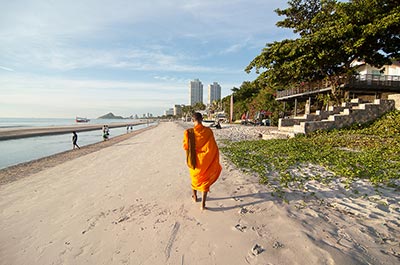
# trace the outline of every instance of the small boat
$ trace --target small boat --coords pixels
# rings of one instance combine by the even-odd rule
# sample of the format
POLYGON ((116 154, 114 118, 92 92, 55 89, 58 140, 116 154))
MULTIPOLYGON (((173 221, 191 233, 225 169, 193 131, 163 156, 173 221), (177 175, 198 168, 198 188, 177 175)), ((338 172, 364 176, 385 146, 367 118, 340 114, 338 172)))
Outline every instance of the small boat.
POLYGON ((76 122, 79 123, 84 122, 85 123, 90 121, 90 119, 80 117, 76 117, 76 122))

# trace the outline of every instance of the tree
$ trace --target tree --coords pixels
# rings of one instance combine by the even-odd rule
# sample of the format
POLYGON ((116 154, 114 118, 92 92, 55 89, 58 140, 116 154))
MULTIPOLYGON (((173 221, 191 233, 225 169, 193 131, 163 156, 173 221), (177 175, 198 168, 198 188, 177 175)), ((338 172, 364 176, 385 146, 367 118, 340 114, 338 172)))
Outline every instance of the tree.
MULTIPOLYGON (((226 117, 230 117, 230 101, 231 95, 230 95, 228 96, 227 96, 221 99, 222 110, 224 110, 224 112, 226 116, 226 117)), ((233 116, 232 118, 234 120, 235 120, 233 116)))
MULTIPOLYGON (((267 44, 260 54, 247 66, 246 71, 249 72, 254 69, 259 73, 258 80, 275 89, 283 89, 301 84, 313 86, 319 85, 323 82, 325 86, 331 86, 337 89, 345 77, 353 73, 351 62, 358 59, 378 67, 388 64, 393 60, 399 60, 400 42, 400 6, 396 0, 384 0, 380 1, 374 0, 355 0, 347 2, 338 2, 334 0, 293 0, 288 2, 289 7, 283 10, 277 9, 278 14, 287 18, 277 23, 277 26, 292 29, 299 37, 293 40, 285 40, 267 44)), ((340 96, 336 92, 334 88, 334 96, 340 96)))
POLYGON ((191 117, 192 113, 193 115, 194 109, 191 105, 186 105, 182 107, 182 117, 185 117, 185 121, 187 121, 188 117, 191 117))
POLYGON ((281 114, 283 110, 283 106, 281 102, 276 101, 276 95, 273 89, 269 88, 270 87, 266 87, 262 89, 261 89, 259 93, 256 97, 254 97, 252 101, 249 105, 250 117, 254 117, 256 114, 262 111, 266 111, 267 112, 272 113, 269 118, 271 118, 271 124, 273 125, 277 125, 281 114))
MULTIPOLYGON (((242 115, 248 113, 252 117, 258 112, 262 110, 269 110, 273 113, 281 104, 275 101, 275 90, 265 86, 264 82, 259 82, 259 79, 252 82, 248 81, 243 82, 239 88, 232 88, 232 94, 234 98, 234 113, 233 120, 241 119, 242 115)), ((231 94, 221 100, 222 102, 222 107, 225 111, 225 113, 228 117, 230 114, 230 102, 231 94)), ((279 111, 276 112, 278 115, 279 111)))
POLYGON ((206 105, 205 104, 201 102, 197 102, 193 107, 193 108, 195 111, 204 110, 206 109, 206 105))
POLYGON ((260 90, 260 88, 256 83, 248 81, 244 81, 240 87, 241 88, 235 88, 237 87, 232 88, 232 90, 234 97, 236 101, 241 101, 245 100, 249 98, 252 98, 257 95, 260 90))
MULTIPOLYGON (((234 100, 234 115, 233 119, 235 120, 240 119, 243 114, 248 112, 249 110, 250 104, 253 99, 257 96, 261 88, 260 88, 256 82, 255 82, 246 81, 241 84, 240 88, 233 87, 235 88, 232 89, 234 100)), ((227 109, 228 110, 230 109, 230 105, 227 109)))
POLYGON ((208 109, 211 114, 213 114, 214 113, 222 110, 222 100, 214 100, 210 105, 208 109))
POLYGON ((400 60, 400 6, 398 0, 371 0, 367 1, 363 0, 354 0, 349 3, 344 3, 340 4, 342 11, 343 20, 347 23, 345 32, 348 37, 353 37, 347 44, 350 53, 354 54, 355 59, 362 59, 367 63, 375 66, 380 67, 386 64, 391 64, 392 60, 400 60))

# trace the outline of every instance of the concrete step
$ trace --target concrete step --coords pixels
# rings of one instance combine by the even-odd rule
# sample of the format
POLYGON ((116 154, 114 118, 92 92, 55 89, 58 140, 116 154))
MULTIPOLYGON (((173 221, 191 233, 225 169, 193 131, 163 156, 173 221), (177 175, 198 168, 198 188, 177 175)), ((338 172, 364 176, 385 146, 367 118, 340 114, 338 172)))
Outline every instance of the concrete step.
POLYGON ((292 132, 293 130, 293 126, 281 126, 279 129, 280 131, 285 132, 292 132))
POLYGON ((294 137, 296 135, 292 132, 284 132, 276 130, 277 131, 273 130, 275 131, 270 131, 270 134, 262 134, 262 139, 264 140, 277 139, 285 139, 294 137))
POLYGON ((338 114, 343 115, 350 115, 351 111, 351 110, 347 108, 345 109, 341 112, 338 114))
POLYGON ((359 106, 355 106, 351 109, 356 110, 365 110, 366 106, 366 104, 364 103, 362 104, 357 105, 359 106))

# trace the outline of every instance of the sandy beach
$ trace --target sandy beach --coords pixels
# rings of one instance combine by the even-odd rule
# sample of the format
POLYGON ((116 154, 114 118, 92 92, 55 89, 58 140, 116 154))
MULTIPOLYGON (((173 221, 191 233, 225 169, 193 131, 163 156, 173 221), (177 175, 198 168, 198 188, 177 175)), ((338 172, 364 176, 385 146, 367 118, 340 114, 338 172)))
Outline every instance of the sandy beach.
MULTIPOLYGON (((309 192, 289 192, 287 203, 276 197, 268 186, 259 184, 257 176, 239 170, 222 156, 223 171, 219 179, 211 188, 205 212, 200 210, 200 203, 194 203, 191 199, 190 178, 185 163, 185 154, 182 148, 183 130, 190 125, 172 122, 162 122, 157 126, 110 141, 0 171, 0 265, 35 264, 39 265, 56 264, 264 264, 276 265, 309 264, 398 264, 400 260, 400 205, 398 192, 389 188, 376 189, 367 183, 361 181, 354 183, 361 191, 358 195, 346 190, 340 180, 326 185, 310 181, 306 186, 309 192)), ((213 130, 220 145, 223 139, 241 140, 278 137, 270 129, 224 125, 223 130, 213 130)), ((316 166, 308 165, 308 169, 316 174, 329 174, 316 166)))

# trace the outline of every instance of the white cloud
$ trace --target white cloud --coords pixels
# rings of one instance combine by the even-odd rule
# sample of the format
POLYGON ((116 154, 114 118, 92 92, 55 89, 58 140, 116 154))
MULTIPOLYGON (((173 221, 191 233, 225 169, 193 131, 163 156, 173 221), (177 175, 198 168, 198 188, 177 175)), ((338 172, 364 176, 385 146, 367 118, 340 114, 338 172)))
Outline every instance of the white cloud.
POLYGON ((171 76, 159 76, 157 75, 153 77, 154 79, 159 80, 170 82, 174 82, 182 84, 186 84, 185 85, 189 83, 190 79, 183 78, 171 76))
POLYGON ((14 72, 14 69, 8 68, 9 67, 0 66, 0 69, 3 70, 11 72, 14 72))
POLYGON ((220 51, 221 54, 225 54, 236 53, 242 50, 243 49, 247 48, 252 46, 252 42, 250 38, 246 38, 248 39, 244 39, 239 42, 235 43, 224 49, 220 51))
POLYGON ((245 36, 254 35, 261 32, 265 33, 274 28, 277 16, 272 10, 285 4, 279 0, 252 0, 194 1, 172 0, 168 1, 160 0, 144 1, 110 0, 103 1, 91 0, 82 1, 78 0, 48 1, 24 0, 26 1, 9 1, 2 6, 0 22, 2 26, 0 31, 4 41, 8 39, 19 40, 45 39, 49 40, 60 39, 67 41, 84 38, 88 39, 105 37, 111 37, 121 31, 132 36, 141 37, 137 34, 165 37, 186 35, 203 36, 212 36, 220 38, 233 37, 241 38, 245 36), (110 32, 110 27, 117 30, 110 32))
MULTIPOLYGON (((137 47, 118 49, 87 49, 83 48, 53 47, 44 48, 26 47, 21 50, 11 48, 6 49, 13 64, 18 67, 29 67, 33 69, 41 69, 65 71, 94 68, 103 69, 119 69, 143 71, 163 71, 186 72, 211 73, 232 73, 236 71, 222 67, 195 65, 192 57, 177 53, 168 54, 161 50, 154 50, 137 47)), ((13 70, 10 68, 2 67, 3 70, 13 70)))
POLYGON ((219 54, 236 52, 253 43, 261 44, 260 49, 267 40, 258 41, 260 32, 266 34, 274 25, 276 18, 272 10, 282 5, 282 1, 246 0, 215 0, 193 1, 174 0, 168 1, 156 0, 148 1, 108 0, 99 1, 95 0, 80 1, 76 0, 46 1, 24 0, 26 1, 7 1, 0 12, 0 51, 0 60, 10 62, 12 67, 29 64, 34 68, 45 68, 65 71, 95 67, 105 68, 109 67, 135 70, 150 71, 167 69, 178 72, 223 72, 230 71, 221 67, 205 66, 192 63, 205 53, 218 54, 207 49, 208 44, 212 45, 221 41, 232 44, 219 54), (192 41, 181 46, 178 39, 190 37, 192 41), (200 43, 206 50, 195 51, 191 49, 200 43), (174 52, 166 50, 171 41, 174 52))

